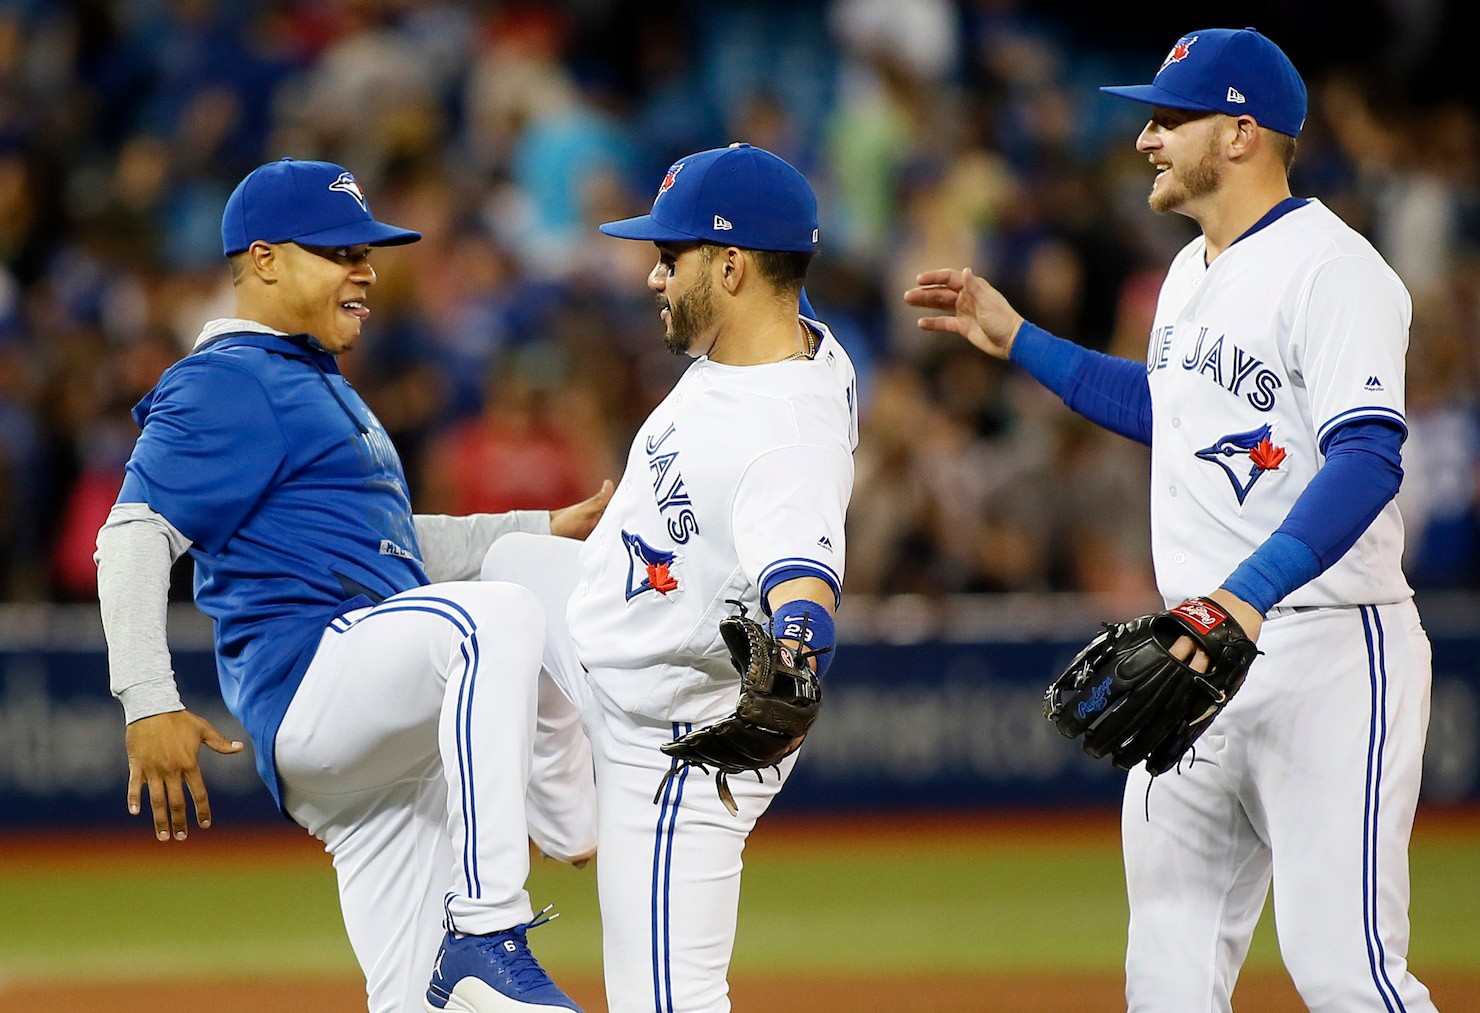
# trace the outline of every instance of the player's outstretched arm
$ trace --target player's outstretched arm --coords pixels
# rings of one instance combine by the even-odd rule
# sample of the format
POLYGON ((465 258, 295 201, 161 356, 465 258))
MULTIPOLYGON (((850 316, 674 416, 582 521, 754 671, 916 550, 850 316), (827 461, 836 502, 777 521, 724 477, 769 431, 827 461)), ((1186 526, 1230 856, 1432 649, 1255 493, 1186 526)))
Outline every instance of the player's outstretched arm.
POLYGON ((1006 360, 1009 356, 1013 342, 1024 321, 1002 294, 986 281, 967 268, 960 271, 941 269, 924 272, 917 276, 917 286, 904 293, 904 302, 919 308, 939 311, 940 315, 923 317, 919 321, 920 328, 958 334, 989 355, 1006 360))
POLYGON ((614 484, 606 479, 599 490, 594 495, 579 503, 551 511, 550 522, 550 533, 554 535, 582 540, 590 534, 600 519, 614 492, 614 484))
POLYGON ((137 815, 141 811, 142 789, 147 785, 156 836, 160 841, 187 839, 186 792, 192 798, 198 825, 204 829, 211 825, 210 803, 199 765, 199 749, 203 745, 223 755, 242 752, 243 742, 225 739, 207 720, 184 710, 158 714, 132 722, 126 728, 126 745, 129 767, 127 798, 130 813, 137 815))

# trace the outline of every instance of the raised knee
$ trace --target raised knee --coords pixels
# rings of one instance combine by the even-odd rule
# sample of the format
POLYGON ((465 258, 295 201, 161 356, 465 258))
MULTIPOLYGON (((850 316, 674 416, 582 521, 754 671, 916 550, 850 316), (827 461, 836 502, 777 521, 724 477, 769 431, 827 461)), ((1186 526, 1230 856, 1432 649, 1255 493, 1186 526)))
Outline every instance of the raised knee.
POLYGON ((518 572, 532 554, 537 553, 540 540, 549 537, 520 532, 513 532, 496 539, 486 553, 481 567, 480 578, 485 581, 516 581, 518 572))

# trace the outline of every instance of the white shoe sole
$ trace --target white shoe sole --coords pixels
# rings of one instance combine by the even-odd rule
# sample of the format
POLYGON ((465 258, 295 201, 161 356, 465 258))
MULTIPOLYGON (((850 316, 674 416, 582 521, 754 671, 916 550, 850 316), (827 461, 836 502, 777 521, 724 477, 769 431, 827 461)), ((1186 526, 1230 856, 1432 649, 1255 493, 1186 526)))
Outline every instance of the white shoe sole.
POLYGON ((424 1001, 425 1009, 430 1013, 549 1013, 553 1010, 566 1010, 566 1007, 521 1002, 504 994, 482 980, 474 977, 468 977, 459 981, 452 991, 446 1006, 440 1008, 432 1005, 429 1000, 424 1001))

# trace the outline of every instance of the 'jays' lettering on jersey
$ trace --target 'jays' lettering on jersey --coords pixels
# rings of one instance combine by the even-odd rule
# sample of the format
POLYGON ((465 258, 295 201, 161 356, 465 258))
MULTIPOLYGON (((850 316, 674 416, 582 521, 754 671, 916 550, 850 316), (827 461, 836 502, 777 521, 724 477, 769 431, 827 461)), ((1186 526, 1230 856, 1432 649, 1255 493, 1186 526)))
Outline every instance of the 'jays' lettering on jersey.
MULTIPOLYGON (((1322 463, 1326 439, 1341 424, 1358 419, 1379 419, 1404 429, 1404 363, 1412 305, 1405 287, 1370 244, 1317 201, 1309 201, 1235 243, 1207 266, 1203 236, 1189 243, 1174 260, 1159 296, 1147 364, 1154 405, 1152 452, 1152 542, 1159 589, 1170 604, 1194 597, 1219 584, 1279 526, 1322 463)), ((1403 533, 1397 505, 1390 501, 1349 552, 1319 577, 1294 591, 1282 604, 1296 606, 1392 603, 1412 596, 1401 570, 1403 533)))
POLYGON ((725 599, 739 599, 753 610, 772 586, 803 575, 823 579, 840 597, 844 568, 844 517, 851 493, 857 432, 856 378, 848 355, 821 323, 808 322, 821 337, 813 360, 738 367, 697 359, 639 430, 631 447, 624 475, 599 524, 580 550, 581 580, 568 606, 569 628, 583 664, 602 679, 601 689, 626 711, 694 722, 733 707, 735 674, 718 632, 720 620, 735 610, 725 599))
POLYGON ((340 373, 333 356, 306 337, 232 331, 202 342, 194 352, 170 368, 133 411, 142 432, 129 463, 119 503, 144 502, 193 542, 196 605, 214 620, 219 678, 224 701, 252 737, 260 775, 282 804, 272 755, 277 729, 328 622, 342 611, 426 584, 404 475, 398 455, 377 419, 340 373))

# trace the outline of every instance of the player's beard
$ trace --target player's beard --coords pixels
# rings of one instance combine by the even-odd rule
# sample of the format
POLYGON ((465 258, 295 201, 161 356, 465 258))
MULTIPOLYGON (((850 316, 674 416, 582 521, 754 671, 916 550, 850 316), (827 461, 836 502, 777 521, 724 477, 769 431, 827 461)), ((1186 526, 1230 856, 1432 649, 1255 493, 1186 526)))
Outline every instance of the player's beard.
POLYGON ((714 325, 718 312, 709 271, 704 270, 691 290, 676 300, 667 302, 669 312, 668 329, 664 337, 665 347, 676 356, 689 353, 694 342, 714 325))
POLYGON ((1163 173, 1164 184, 1159 191, 1154 187, 1147 200, 1151 209, 1159 213, 1166 213, 1178 210, 1190 200, 1204 197, 1216 192, 1222 182, 1224 167, 1218 152, 1219 142, 1215 136, 1210 138, 1208 146, 1199 160, 1183 171, 1175 166, 1163 173))

